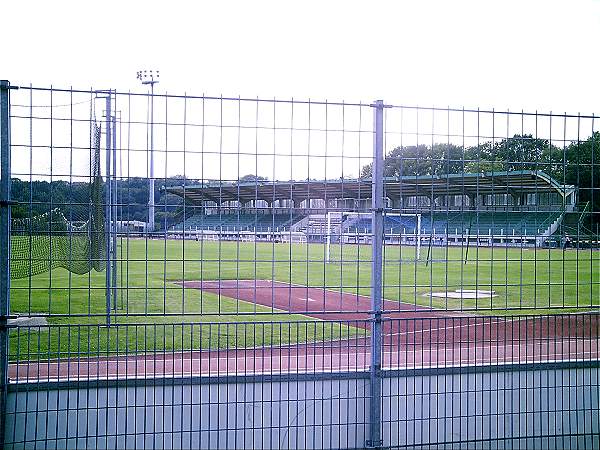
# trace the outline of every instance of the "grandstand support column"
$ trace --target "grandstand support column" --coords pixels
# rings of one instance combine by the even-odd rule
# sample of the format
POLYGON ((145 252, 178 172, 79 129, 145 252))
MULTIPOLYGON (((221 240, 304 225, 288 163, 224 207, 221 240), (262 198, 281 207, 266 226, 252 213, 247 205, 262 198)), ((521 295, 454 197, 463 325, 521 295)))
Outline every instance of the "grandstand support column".
POLYGON ((8 385, 8 347, 9 335, 8 320, 10 313, 10 252, 11 178, 10 151, 11 147, 10 136, 10 83, 6 80, 0 80, 0 229, 0 256, 3 262, 0 277, 0 447, 2 447, 5 439, 7 391, 8 385))
POLYGON ((383 444, 381 437, 381 386, 382 378, 381 374, 382 324, 382 300, 383 240, 384 201, 383 182, 383 132, 383 117, 384 107, 383 100, 377 100, 374 105, 374 136, 372 190, 372 268, 371 307, 372 311, 371 322, 371 349, 370 382, 369 431, 369 438, 366 443, 367 448, 380 448, 383 444))

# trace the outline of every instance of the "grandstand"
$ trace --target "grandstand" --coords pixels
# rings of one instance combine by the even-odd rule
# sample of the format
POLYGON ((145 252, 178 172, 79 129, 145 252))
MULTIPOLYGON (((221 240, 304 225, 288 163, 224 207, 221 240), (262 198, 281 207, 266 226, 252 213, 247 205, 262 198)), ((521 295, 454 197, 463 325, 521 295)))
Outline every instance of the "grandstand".
MULTIPOLYGON (((472 242, 482 245, 515 245, 544 246, 556 241, 556 236, 565 232, 561 225, 567 217, 571 227, 580 224, 586 208, 577 206, 577 188, 571 185, 561 185, 542 171, 522 171, 452 174, 437 176, 388 177, 384 180, 387 205, 384 226, 387 243, 415 244, 417 239, 434 244, 459 245, 472 242), (420 230, 417 229, 417 214, 421 215, 420 230)), ((333 242, 368 243, 371 232, 371 219, 367 216, 348 212, 369 213, 371 189, 371 178, 346 180, 247 182, 228 185, 210 184, 164 188, 167 192, 183 197, 188 205, 198 212, 170 229, 171 234, 194 237, 200 231, 214 231, 223 239, 230 239, 241 232, 272 233, 291 232, 304 234, 308 242, 325 242, 328 233, 333 242)), ((279 239, 265 234, 265 240, 279 239)))

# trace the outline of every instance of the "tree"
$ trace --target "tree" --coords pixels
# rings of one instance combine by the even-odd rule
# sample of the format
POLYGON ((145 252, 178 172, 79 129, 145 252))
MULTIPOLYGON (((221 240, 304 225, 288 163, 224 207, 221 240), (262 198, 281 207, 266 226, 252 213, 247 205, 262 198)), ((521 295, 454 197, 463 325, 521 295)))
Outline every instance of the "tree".
MULTIPOLYGON (((386 156, 384 164, 384 176, 399 176, 442 175, 456 173, 481 173, 495 171, 534 170, 550 170, 552 166, 552 159, 561 153, 559 149, 550 145, 548 140, 535 138, 531 135, 516 135, 497 142, 487 141, 464 149, 460 146, 452 144, 442 144, 396 147, 386 156)), ((372 163, 362 166, 361 177, 370 177, 372 173, 372 163)))
POLYGON ((592 213, 592 221, 596 223, 600 223, 600 132, 596 132, 586 140, 574 142, 567 146, 564 152, 565 167, 561 166, 562 174, 556 174, 562 179, 564 173, 564 183, 574 185, 578 187, 578 201, 581 203, 590 202, 590 210, 592 213))
POLYGON ((475 146, 469 147, 466 152, 469 156, 469 160, 465 165, 465 171, 471 173, 479 173, 495 171, 538 170, 544 170, 548 166, 550 155, 557 148, 550 145, 548 140, 535 138, 531 134, 525 135, 516 134, 513 137, 505 138, 498 142, 487 141, 475 146))
MULTIPOLYGON (((460 173, 463 169, 463 164, 464 156, 462 147, 451 144, 434 144, 430 146, 425 145, 396 147, 385 157, 384 164, 384 176, 389 177, 431 175, 441 175, 449 173, 460 173)), ((372 176, 372 162, 362 167, 361 174, 362 179, 372 176)))

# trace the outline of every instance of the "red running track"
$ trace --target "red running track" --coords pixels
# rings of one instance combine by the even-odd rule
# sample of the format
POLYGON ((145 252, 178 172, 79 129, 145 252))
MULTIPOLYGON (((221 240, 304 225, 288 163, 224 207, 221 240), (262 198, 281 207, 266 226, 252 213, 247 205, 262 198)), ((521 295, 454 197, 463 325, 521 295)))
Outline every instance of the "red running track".
MULTIPOLYGON (((581 314, 529 317, 510 319, 455 314, 439 310, 414 311, 415 306, 385 300, 384 309, 396 311, 385 315, 382 362, 384 369, 522 363, 574 360, 600 360, 600 323, 598 314, 581 314)), ((368 371, 370 360, 370 340, 367 336, 342 340, 245 349, 157 353, 111 357, 19 362, 9 366, 9 378, 14 382, 61 380, 84 380, 195 376, 200 375, 210 376, 355 371, 368 371)), ((362 328, 370 328, 369 316, 370 301, 368 297, 271 281, 233 281, 182 282, 181 285, 260 305, 362 328)))
MULTIPOLYGON (((342 322, 351 321, 360 321, 355 326, 366 328, 370 327, 369 322, 371 307, 371 299, 367 296, 331 290, 318 287, 311 287, 268 280, 224 280, 220 281, 187 281, 177 283, 186 288, 192 288, 235 299, 267 307, 276 310, 300 314, 317 319, 342 322)), ((448 318, 448 312, 396 301, 383 300, 383 310, 396 312, 386 313, 386 317, 391 319, 410 318, 448 318)), ((452 313, 454 317, 459 316, 470 317, 466 314, 452 313)), ((384 325, 384 329, 390 325, 384 325)))
MULTIPOLYGON (((104 380, 109 379, 170 378, 186 376, 217 376, 358 371, 369 370, 370 354, 369 338, 345 340, 340 346, 321 342, 280 347, 215 351, 173 352, 101 358, 86 358, 14 363, 9 365, 9 380, 16 383, 65 380, 104 380)), ((463 367, 496 364, 537 363, 552 361, 570 361, 599 360, 600 349, 598 338, 536 340, 516 342, 499 342, 495 344, 446 344, 384 347, 382 357, 382 369, 390 369, 459 366, 463 367)))
MULTIPOLYGON (((386 312, 383 324, 383 332, 387 339, 386 345, 413 344, 445 344, 452 345, 457 343, 474 345, 488 341, 494 342, 507 341, 516 342, 533 339, 551 339, 555 337, 598 337, 598 314, 562 316, 542 316, 525 320, 499 319, 434 309, 395 301, 383 300, 383 308, 386 312)), ((346 323, 353 321, 351 325, 362 328, 370 328, 370 320, 371 301, 370 297, 320 288, 303 286, 268 280, 223 280, 219 281, 188 281, 178 283, 187 288, 193 288, 287 312, 300 314, 318 319, 346 323)))

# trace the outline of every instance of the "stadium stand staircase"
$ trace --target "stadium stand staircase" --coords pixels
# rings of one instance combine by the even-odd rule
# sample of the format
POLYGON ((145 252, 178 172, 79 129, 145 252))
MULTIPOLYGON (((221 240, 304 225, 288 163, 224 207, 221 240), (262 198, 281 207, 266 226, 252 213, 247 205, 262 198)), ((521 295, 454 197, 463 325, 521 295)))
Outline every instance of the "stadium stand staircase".
MULTIPOLYGON (((308 235, 325 235, 327 232, 328 223, 327 225, 327 214, 312 214, 308 216, 307 221, 305 227, 298 230, 307 234, 308 235)), ((332 214, 330 218, 330 222, 331 232, 333 234, 339 233, 340 228, 342 221, 341 215, 332 214)))
POLYGON ((310 215, 309 215, 302 217, 292 223, 290 226, 291 231, 296 232, 305 232, 307 228, 310 221, 310 215))
POLYGON ((364 220, 364 219, 359 216, 355 216, 347 219, 343 221, 342 225, 341 223, 342 230, 347 230, 357 226, 358 223, 364 220))
POLYGON ((585 204, 577 206, 573 212, 567 213, 564 215, 564 219, 561 224, 561 227, 563 234, 571 234, 573 235, 586 234, 590 235, 595 234, 591 228, 590 218, 591 218, 590 210, 591 206, 590 202, 586 202, 585 204))

